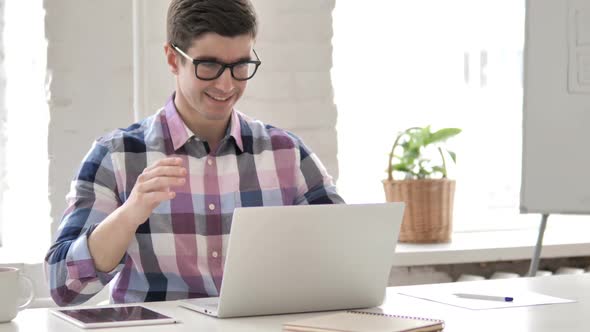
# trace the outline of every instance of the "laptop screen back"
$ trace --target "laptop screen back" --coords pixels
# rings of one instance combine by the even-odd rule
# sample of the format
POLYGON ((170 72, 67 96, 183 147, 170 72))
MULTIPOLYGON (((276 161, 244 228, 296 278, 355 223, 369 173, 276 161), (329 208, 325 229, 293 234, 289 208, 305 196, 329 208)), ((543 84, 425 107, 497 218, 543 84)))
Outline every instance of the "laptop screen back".
POLYGON ((403 214, 403 203, 383 203, 379 204, 295 206, 238 208, 234 212, 225 265, 218 312, 219 317, 229 317, 370 307, 380 305, 383 301, 403 214))

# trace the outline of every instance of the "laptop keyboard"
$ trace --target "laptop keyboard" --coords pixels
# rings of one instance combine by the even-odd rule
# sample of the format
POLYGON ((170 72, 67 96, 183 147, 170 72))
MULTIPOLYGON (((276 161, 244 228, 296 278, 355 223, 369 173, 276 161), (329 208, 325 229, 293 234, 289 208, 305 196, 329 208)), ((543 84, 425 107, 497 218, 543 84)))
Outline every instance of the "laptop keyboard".
POLYGON ((215 309, 218 307, 219 303, 219 299, 218 297, 214 297, 212 298, 201 298, 197 300, 199 306, 215 309))
POLYGON ((215 309, 217 308, 219 303, 218 302, 218 301, 214 302, 207 302, 203 303, 203 306, 208 308, 215 309))

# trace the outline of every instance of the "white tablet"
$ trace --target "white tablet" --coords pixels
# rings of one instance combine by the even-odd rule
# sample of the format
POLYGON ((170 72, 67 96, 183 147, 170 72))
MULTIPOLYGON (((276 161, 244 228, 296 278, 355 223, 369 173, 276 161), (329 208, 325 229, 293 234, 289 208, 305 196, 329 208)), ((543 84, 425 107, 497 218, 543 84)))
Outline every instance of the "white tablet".
POLYGON ((100 328, 124 326, 165 324, 177 322, 171 317, 170 317, 141 306, 133 305, 135 306, 108 307, 73 309, 49 309, 53 314, 71 323, 83 328, 100 328))

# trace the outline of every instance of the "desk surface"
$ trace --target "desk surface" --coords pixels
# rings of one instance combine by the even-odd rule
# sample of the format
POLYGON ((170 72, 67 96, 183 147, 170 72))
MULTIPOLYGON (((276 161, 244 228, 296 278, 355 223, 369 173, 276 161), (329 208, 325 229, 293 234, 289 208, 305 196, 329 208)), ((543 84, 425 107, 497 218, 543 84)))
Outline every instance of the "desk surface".
MULTIPOLYGON (((511 279, 492 280, 468 282, 470 288, 476 285, 483 291, 491 291, 530 290, 553 296, 575 300, 578 302, 572 303, 475 311, 405 296, 397 293, 405 289, 432 289, 458 292, 467 286, 465 282, 412 286, 388 287, 386 300, 381 309, 387 313, 409 315, 443 319, 446 323, 445 332, 460 331, 533 331, 537 332, 554 331, 590 331, 590 274, 511 279)), ((239 331, 281 331, 283 322, 326 314, 318 313, 267 316, 227 319, 216 319, 179 307, 176 301, 146 303, 145 306, 177 318, 181 323, 165 326, 167 331, 222 331, 226 332, 239 331)), ((16 319, 9 323, 0 324, 0 332, 47 331, 55 332, 84 331, 49 313, 47 309, 29 309, 19 313, 16 319)), ((135 331, 162 331, 163 325, 106 329, 99 330, 112 332, 135 331)))

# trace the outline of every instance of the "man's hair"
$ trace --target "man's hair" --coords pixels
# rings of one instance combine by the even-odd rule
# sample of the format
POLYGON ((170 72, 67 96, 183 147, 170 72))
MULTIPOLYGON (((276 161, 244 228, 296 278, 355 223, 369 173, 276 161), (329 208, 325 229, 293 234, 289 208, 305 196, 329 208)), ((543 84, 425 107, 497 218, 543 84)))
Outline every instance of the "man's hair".
POLYGON ((249 0, 172 0, 168 9, 167 18, 167 41, 183 50, 187 50, 191 45, 193 39, 197 38, 206 33, 212 32, 225 37, 233 37, 246 34, 250 34, 254 38, 256 38, 257 32, 257 18, 253 6, 249 0))

